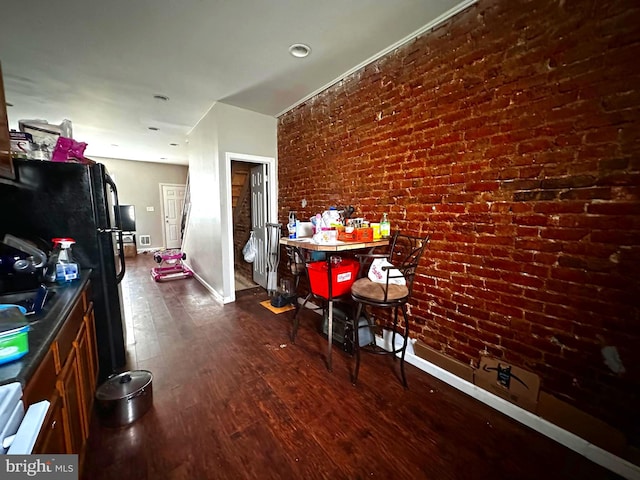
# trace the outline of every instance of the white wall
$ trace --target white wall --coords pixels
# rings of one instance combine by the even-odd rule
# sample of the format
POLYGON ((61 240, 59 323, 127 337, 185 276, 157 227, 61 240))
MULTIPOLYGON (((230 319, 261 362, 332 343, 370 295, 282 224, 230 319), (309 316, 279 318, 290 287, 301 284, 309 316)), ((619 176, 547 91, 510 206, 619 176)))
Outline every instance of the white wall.
POLYGON ((100 157, 91 157, 96 161, 104 164, 117 185, 120 204, 135 205, 138 250, 142 248, 139 239, 140 235, 151 235, 151 246, 143 248, 156 249, 163 248, 163 235, 164 221, 162 217, 162 201, 159 183, 186 184, 188 167, 182 165, 124 160, 100 157), (154 207, 152 212, 147 211, 147 207, 154 207))
POLYGON ((228 279, 233 277, 228 274, 233 267, 233 258, 229 258, 231 235, 227 227, 228 220, 227 216, 230 185, 225 180, 229 175, 227 162, 225 158, 227 152, 277 158, 277 119, 264 115, 220 103, 216 103, 188 135, 188 147, 191 200, 191 211, 183 248, 187 256, 187 261, 200 281, 208 288, 223 302, 233 301, 234 295, 234 285, 228 279))

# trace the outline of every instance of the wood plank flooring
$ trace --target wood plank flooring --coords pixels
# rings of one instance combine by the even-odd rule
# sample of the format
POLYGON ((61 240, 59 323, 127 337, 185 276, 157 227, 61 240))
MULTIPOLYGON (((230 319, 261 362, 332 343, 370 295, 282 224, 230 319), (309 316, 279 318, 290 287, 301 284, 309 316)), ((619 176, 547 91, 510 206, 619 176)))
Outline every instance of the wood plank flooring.
POLYGON ((219 305, 194 278, 155 284, 148 273, 154 264, 151 256, 140 255, 129 261, 123 289, 128 328, 129 368, 153 371, 154 408, 131 426, 118 429, 103 428, 94 415, 82 479, 365 479, 609 479, 618 477, 584 458, 407 364, 408 390, 403 389, 397 377, 397 367, 390 357, 363 356, 358 386, 350 384, 351 357, 335 349, 332 374, 324 368, 325 339, 315 331, 315 313, 304 312, 296 345, 289 342, 291 312, 277 315, 258 304, 268 298, 263 289, 243 290, 234 304, 219 305))

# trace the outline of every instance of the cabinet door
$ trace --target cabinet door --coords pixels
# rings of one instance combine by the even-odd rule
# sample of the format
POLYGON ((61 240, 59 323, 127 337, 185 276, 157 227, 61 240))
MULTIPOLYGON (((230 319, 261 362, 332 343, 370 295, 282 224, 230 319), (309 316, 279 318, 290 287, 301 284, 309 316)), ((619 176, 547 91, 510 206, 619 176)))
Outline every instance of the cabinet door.
POLYGON ((72 454, 79 454, 82 449, 84 441, 84 431, 82 409, 81 384, 78 363, 75 349, 72 349, 69 355, 57 382, 57 387, 63 402, 62 410, 66 441, 67 453, 72 454))
POLYGON ((55 355, 53 346, 46 353, 44 358, 27 384, 23 393, 23 400, 27 406, 42 400, 51 400, 56 391, 56 377, 57 373, 55 365, 55 355))
POLYGON ((33 450, 33 454, 62 454, 66 453, 65 433, 64 430, 62 408, 62 400, 57 391, 52 398, 48 413, 33 450))
POLYGON ((87 329, 86 324, 82 323, 81 327, 74 345, 78 367, 80 384, 80 404, 83 421, 83 440, 89 437, 89 427, 93 402, 95 382, 92 372, 87 329))

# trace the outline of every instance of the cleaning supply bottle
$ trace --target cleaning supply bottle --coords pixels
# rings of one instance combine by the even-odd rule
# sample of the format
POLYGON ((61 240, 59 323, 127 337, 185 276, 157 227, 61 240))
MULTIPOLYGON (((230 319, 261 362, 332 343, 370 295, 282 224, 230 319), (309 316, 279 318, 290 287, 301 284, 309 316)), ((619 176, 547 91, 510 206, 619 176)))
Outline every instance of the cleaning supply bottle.
POLYGON ((46 274, 46 280, 52 282, 65 283, 80 278, 80 269, 73 256, 71 246, 75 244, 75 240, 71 238, 55 238, 51 240, 54 244, 53 251, 49 259, 46 274))
POLYGON ((390 236, 390 223, 388 219, 387 213, 383 213, 380 222, 380 236, 383 238, 389 238, 390 236))
POLYGON ((289 215, 288 229, 289 235, 289 239, 296 239, 297 237, 297 221, 296 212, 290 210, 289 215))

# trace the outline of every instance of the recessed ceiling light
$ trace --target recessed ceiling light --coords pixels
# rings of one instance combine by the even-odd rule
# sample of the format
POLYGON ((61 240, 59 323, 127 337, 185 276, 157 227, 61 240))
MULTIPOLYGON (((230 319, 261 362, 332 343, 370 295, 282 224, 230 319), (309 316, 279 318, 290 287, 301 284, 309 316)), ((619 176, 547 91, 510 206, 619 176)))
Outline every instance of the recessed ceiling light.
POLYGON ((177 143, 170 143, 169 145, 175 147, 180 145, 177 143))
POLYGON ((159 128, 155 127, 148 127, 149 130, 155 131, 159 131, 159 128))
POLYGON ((153 95, 153 98, 160 101, 169 101, 169 97, 165 95, 158 94, 154 94, 156 95, 153 95))
POLYGON ((310 47, 304 44, 294 44, 289 47, 289 51, 292 56, 299 58, 303 58, 309 55, 311 51, 310 47))

